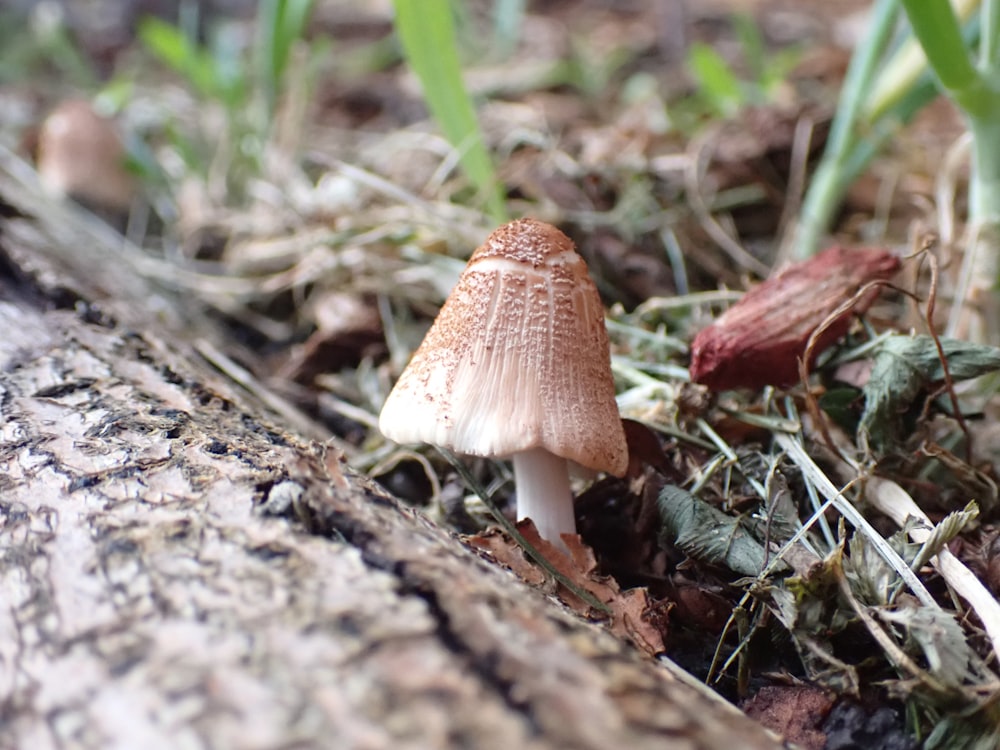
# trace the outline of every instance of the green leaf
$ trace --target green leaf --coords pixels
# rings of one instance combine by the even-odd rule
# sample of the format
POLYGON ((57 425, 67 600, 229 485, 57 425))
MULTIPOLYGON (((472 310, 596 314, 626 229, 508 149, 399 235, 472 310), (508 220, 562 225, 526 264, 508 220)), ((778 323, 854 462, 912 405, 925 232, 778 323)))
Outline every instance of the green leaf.
MULTIPOLYGON (((859 433, 867 433, 871 445, 882 453, 902 443, 905 435, 904 417, 919 395, 930 385, 944 380, 944 372, 933 338, 925 335, 911 336, 895 335, 886 338, 880 345, 874 357, 870 378, 864 389, 865 407, 859 425, 859 433)), ((970 379, 1000 369, 1000 348, 951 339, 942 339, 941 343, 952 379, 956 381, 970 379)))
POLYGON ((976 502, 970 501, 964 509, 950 513, 933 527, 929 536, 922 546, 912 565, 915 569, 919 568, 936 555, 954 538, 979 516, 979 508, 976 502))
POLYGON ((273 50, 271 62, 275 80, 280 80, 286 70, 293 44, 303 37, 308 22, 314 6, 314 0, 281 0, 278 18, 277 29, 274 35, 273 50))
POLYGON ((258 69, 265 94, 268 112, 272 110, 283 78, 285 74, 294 44, 303 37, 315 3, 314 0, 261 0, 258 10, 258 47, 256 51, 258 69))
POLYGON ((768 66, 766 44, 756 21, 751 15, 744 13, 736 13, 732 19, 733 30, 738 40, 752 80, 759 82, 763 80, 768 66))
POLYGON ((860 389, 846 386, 827 389, 819 398, 819 407, 839 426, 849 433, 856 431, 860 414, 860 409, 863 401, 860 389))
POLYGON ((959 20, 950 0, 900 0, 915 38, 920 42, 928 61, 944 88, 967 114, 978 116, 989 114, 991 101, 995 102, 996 96, 973 63, 962 33, 959 20))
POLYGON ((676 486, 666 486, 658 496, 658 506, 663 524, 661 535, 691 557, 704 562, 725 567, 744 576, 757 576, 765 565, 765 547, 742 527, 738 519, 727 515, 676 486))
POLYGON ((247 85, 246 62, 242 53, 243 42, 237 30, 233 27, 222 26, 211 38, 211 47, 203 49, 204 62, 210 81, 208 95, 218 100, 232 113, 236 112, 247 103, 247 85))
MULTIPOLYGON (((848 545, 849 553, 841 562, 844 574, 854 595, 861 603, 871 606, 878 606, 887 604, 900 579, 898 574, 867 538, 864 534, 853 534, 848 545)), ((908 563, 915 553, 916 545, 906 547, 907 537, 898 531, 887 541, 908 563)))
POLYGON ((997 750, 997 726, 1000 726, 1000 704, 995 693, 992 697, 985 699, 982 704, 957 715, 949 716, 937 723, 923 746, 924 750, 997 750))
POLYGON ((153 17, 144 18, 139 27, 139 37, 148 50, 159 60, 189 81, 202 95, 211 96, 215 90, 215 79, 212 61, 208 54, 194 43, 180 28, 153 17))
POLYGON ((246 96, 246 76, 240 50, 240 41, 233 31, 217 34, 212 40, 210 48, 198 44, 179 27, 151 17, 143 20, 139 27, 139 37, 149 52, 162 63, 180 75, 204 98, 218 101, 231 111, 243 106, 246 96))
POLYGON ((953 614, 940 610, 936 610, 916 604, 907 604, 893 610, 883 609, 878 612, 880 618, 903 627, 909 640, 918 647, 926 659, 929 671, 945 685, 957 687, 970 677, 969 666, 974 655, 966 640, 961 626, 953 614))
POLYGON ((744 98, 739 80, 723 57, 710 46, 702 43, 693 43, 689 50, 687 63, 692 74, 698 82, 700 92, 717 112, 724 115, 732 115, 737 111, 744 98))
POLYGON ((507 217, 500 185, 480 132, 474 108, 463 83, 457 49, 451 4, 446 0, 394 0, 396 29, 407 61, 420 81, 428 107, 448 140, 458 152, 462 167, 485 201, 492 217, 499 222, 506 221, 507 217))

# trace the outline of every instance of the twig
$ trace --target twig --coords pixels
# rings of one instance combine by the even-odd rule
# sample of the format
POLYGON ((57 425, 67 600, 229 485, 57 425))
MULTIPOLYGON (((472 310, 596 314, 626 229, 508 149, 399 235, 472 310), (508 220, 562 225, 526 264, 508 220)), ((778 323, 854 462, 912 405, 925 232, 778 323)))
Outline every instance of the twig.
POLYGON ((933 316, 935 307, 939 274, 939 269, 936 256, 929 251, 930 239, 926 237, 919 252, 925 253, 931 268, 931 275, 926 307, 925 320, 928 332, 934 343, 942 369, 945 390, 949 396, 953 412, 953 417, 965 437, 966 459, 967 464, 972 462, 972 437, 961 411, 950 370, 947 358, 933 321, 933 316))
POLYGON ((784 204, 778 224, 777 237, 784 238, 789 232, 789 228, 794 226, 796 218, 800 213, 806 186, 809 161, 809 153, 816 124, 811 117, 800 117, 796 123, 792 145, 789 172, 784 204))
POLYGON ((964 131, 946 151, 942 169, 938 173, 935 183, 935 201, 938 220, 938 228, 942 245, 949 249, 949 253, 953 252, 953 246, 956 240, 955 233, 956 220, 955 213, 955 199, 960 169, 966 165, 972 142, 970 133, 964 131))
POLYGON ((815 396, 809 388, 810 362, 818 342, 824 332, 850 310, 872 289, 883 286, 889 287, 909 296, 914 295, 884 280, 875 280, 866 283, 858 289, 853 296, 843 302, 823 320, 821 324, 814 329, 808 339, 802 357, 798 360, 799 377, 804 390, 807 410, 817 429, 823 437, 827 448, 835 453, 839 452, 828 431, 827 421, 822 414, 815 396))

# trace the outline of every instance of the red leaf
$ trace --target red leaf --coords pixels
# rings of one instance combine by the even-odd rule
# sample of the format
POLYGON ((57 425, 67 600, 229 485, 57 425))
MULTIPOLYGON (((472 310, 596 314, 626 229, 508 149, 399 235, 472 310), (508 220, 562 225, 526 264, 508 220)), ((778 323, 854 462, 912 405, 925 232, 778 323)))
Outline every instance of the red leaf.
MULTIPOLYGON (((692 344, 691 376, 693 381, 718 391, 739 388, 757 389, 766 385, 787 386, 798 381, 798 360, 804 355, 809 337, 840 305, 849 300, 868 282, 890 279, 900 265, 900 260, 885 249, 831 247, 808 260, 794 264, 747 292, 742 299, 696 336, 692 344)), ((860 297, 853 308, 843 313, 819 336, 813 352, 814 357, 847 333, 853 315, 863 312, 876 299, 879 289, 873 288, 860 297)))

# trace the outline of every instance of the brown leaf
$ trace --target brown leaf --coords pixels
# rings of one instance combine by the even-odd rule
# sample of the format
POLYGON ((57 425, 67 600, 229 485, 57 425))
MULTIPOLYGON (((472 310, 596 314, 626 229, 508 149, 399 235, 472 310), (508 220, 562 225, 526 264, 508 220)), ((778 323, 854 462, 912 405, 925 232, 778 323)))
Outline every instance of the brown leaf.
POLYGON ((491 527, 485 531, 465 537, 465 541, 477 549, 487 553, 497 562, 507 567, 520 578, 527 583, 534 586, 542 586, 546 581, 546 574, 538 567, 528 559, 526 554, 520 546, 496 527, 491 527))
POLYGON ((986 565, 986 569, 984 578, 986 583, 994 594, 1000 596, 1000 534, 993 537, 988 544, 984 545, 984 556, 986 565))
POLYGON ((833 704, 833 698, 822 689, 806 685, 766 686, 742 706, 745 713, 782 736, 786 741, 810 750, 822 750, 826 743, 826 735, 817 728, 828 714, 833 704))
MULTIPOLYGON (((651 655, 656 655, 665 651, 664 640, 667 629, 667 615, 672 605, 667 602, 651 601, 645 588, 635 588, 622 592, 614 578, 597 574, 597 564, 592 549, 583 543, 578 535, 564 535, 563 540, 567 549, 563 550, 541 538, 530 520, 518 523, 519 530, 529 544, 536 548, 558 571, 577 587, 591 594, 611 610, 609 628, 615 634, 631 641, 635 646, 651 655)), ((542 570, 530 562, 520 545, 498 530, 492 529, 466 539, 470 544, 489 553, 498 562, 507 566, 526 582, 536 586, 541 585, 548 578, 542 570)), ((558 594, 565 603, 580 615, 591 618, 598 615, 591 606, 560 584, 558 594)))
MULTIPOLYGON (((809 337, 841 304, 851 299, 869 281, 890 279, 899 266, 900 260, 885 249, 831 247, 808 260, 794 264, 746 293, 742 299, 696 336, 692 344, 691 379, 715 390, 742 388, 758 389, 766 385, 787 386, 798 381, 798 360, 804 356, 809 337)), ((878 295, 878 289, 871 289, 862 296, 851 309, 843 313, 819 335, 812 356, 816 356, 846 333, 850 325, 852 315, 865 311, 878 295)))
POLYGON ((721 633, 733 611, 732 603, 705 584, 678 577, 670 595, 675 598, 677 608, 676 613, 677 620, 706 633, 721 633))

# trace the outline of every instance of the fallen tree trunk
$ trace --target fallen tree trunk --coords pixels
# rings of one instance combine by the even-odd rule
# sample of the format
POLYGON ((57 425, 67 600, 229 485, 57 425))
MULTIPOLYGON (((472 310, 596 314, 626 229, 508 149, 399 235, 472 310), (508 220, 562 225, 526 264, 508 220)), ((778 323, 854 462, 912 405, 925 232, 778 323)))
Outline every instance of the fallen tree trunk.
POLYGON ((769 749, 782 745, 754 723, 516 579, 343 465, 335 453, 279 424, 279 417, 209 367, 191 345, 197 320, 118 257, 113 238, 39 196, 8 156, 0 164, 0 552, 0 749, 117 748, 614 748, 769 749))

